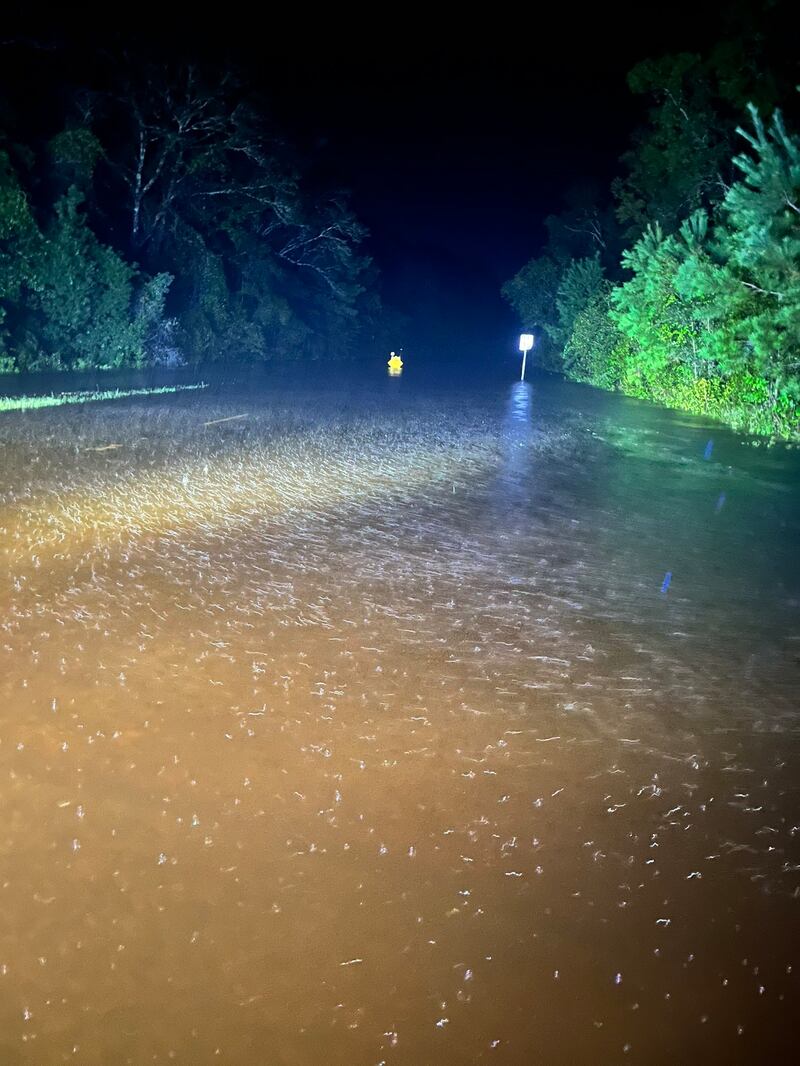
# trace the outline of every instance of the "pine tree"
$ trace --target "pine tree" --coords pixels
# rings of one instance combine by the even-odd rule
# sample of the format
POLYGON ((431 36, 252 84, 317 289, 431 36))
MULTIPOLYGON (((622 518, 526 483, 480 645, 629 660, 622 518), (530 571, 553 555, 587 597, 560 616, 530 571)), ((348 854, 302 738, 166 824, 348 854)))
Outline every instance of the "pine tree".
POLYGON ((571 336, 579 314, 584 311, 589 303, 604 293, 606 286, 603 269, 599 260, 599 254, 592 257, 574 260, 567 268, 562 277, 556 297, 556 305, 558 313, 558 339, 565 345, 571 336))
POLYGON ((783 398, 800 399, 800 138, 787 132, 780 111, 775 112, 768 131, 755 108, 750 106, 754 132, 738 129, 753 151, 740 154, 734 160, 743 177, 730 188, 722 206, 723 225, 718 228, 718 252, 724 264, 718 280, 718 298, 727 311, 720 336, 719 355, 731 369, 744 367, 768 379, 774 403, 783 398))

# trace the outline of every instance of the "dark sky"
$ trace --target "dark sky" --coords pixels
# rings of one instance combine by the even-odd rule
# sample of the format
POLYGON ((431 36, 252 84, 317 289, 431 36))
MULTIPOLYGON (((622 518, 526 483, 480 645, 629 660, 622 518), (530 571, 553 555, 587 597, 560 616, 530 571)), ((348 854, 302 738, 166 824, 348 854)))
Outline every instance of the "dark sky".
POLYGON ((323 175, 352 190, 355 209, 371 231, 371 249, 383 275, 387 296, 414 312, 415 288, 432 300, 500 315, 499 288, 540 246, 545 215, 558 210, 569 185, 589 179, 606 189, 643 106, 626 89, 626 73, 637 60, 671 50, 702 51, 720 28, 720 13, 731 5, 674 1, 654 25, 643 7, 633 18, 622 5, 558 5, 482 5, 473 19, 453 14, 448 22, 430 6, 366 9, 358 21, 344 21, 340 12, 322 17, 308 9, 279 23, 269 10, 215 4, 212 12, 135 8, 136 19, 115 24, 37 7, 30 35, 82 50, 88 65, 93 48, 123 46, 165 57, 202 55, 216 62, 236 64, 272 97, 276 119, 323 175))
POLYGON ((370 21, 345 25, 335 21, 313 33, 266 38, 249 43, 234 29, 219 28, 215 48, 228 46, 272 92, 279 120, 314 153, 318 164, 352 190, 356 209, 372 233, 371 247, 382 272, 386 295, 407 310, 427 315, 444 303, 443 317, 460 316, 476 327, 476 316, 485 314, 488 330, 514 323, 499 297, 499 287, 535 253, 544 238, 543 218, 559 209, 571 184, 592 181, 606 191, 644 106, 627 89, 626 74, 638 60, 670 50, 702 50, 720 28, 714 5, 675 0, 656 31, 645 13, 630 17, 627 6, 558 4, 482 5, 474 21, 453 15, 448 23, 432 9, 394 8, 393 21, 384 22, 387 8, 370 21))
POLYGON ((606 183, 625 144, 635 108, 624 83, 627 57, 620 55, 604 69, 592 64, 593 56, 575 53, 568 60, 556 50, 542 55, 543 45, 509 42, 502 46, 425 47, 388 55, 378 64, 374 55, 352 57, 352 61, 335 67, 325 56, 293 96, 282 102, 297 129, 323 139, 325 155, 348 182, 382 252, 390 252, 394 243, 431 245, 467 259, 480 259, 500 280, 521 265, 541 238, 542 217, 557 208, 568 183, 591 175, 606 183))
POLYGON ((625 74, 640 59, 671 46, 695 49, 706 35, 702 18, 680 18, 680 4, 673 8, 676 32, 655 34, 643 18, 625 19, 605 4, 588 13, 569 5, 519 8, 516 14, 505 4, 491 18, 485 5, 479 23, 440 25, 412 19, 364 35, 344 33, 312 42, 288 59, 280 50, 255 66, 274 89, 280 117, 353 192, 356 210, 372 231, 372 249, 381 268, 388 297, 412 313, 466 319, 468 329, 478 329, 476 316, 484 315, 488 331, 514 325, 499 297, 499 287, 536 252, 544 237, 543 219, 561 208, 563 195, 573 183, 591 180, 606 190, 643 107, 628 91, 625 74), (689 39, 676 27, 692 27, 689 39))

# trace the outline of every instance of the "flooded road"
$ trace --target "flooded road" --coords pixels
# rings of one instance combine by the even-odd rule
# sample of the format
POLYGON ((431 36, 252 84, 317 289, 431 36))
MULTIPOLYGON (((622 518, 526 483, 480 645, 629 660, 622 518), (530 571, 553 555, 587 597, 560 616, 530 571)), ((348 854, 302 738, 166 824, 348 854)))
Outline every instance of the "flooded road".
POLYGON ((252 1066, 794 1062, 800 952, 800 713, 798 709, 800 452, 749 448, 725 428, 561 382, 493 382, 454 390, 406 374, 351 386, 251 379, 216 383, 201 392, 0 416, 0 802, 0 1064, 221 1063, 252 1066))

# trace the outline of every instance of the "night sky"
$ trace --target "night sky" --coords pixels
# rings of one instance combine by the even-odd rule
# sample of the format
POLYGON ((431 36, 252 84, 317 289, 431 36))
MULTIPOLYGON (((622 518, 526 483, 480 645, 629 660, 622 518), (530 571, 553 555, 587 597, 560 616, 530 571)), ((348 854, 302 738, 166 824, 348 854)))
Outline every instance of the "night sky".
POLYGON ((499 287, 535 253, 545 238, 544 218, 562 208, 564 198, 574 186, 593 186, 605 193, 644 107, 627 89, 626 74, 638 60, 665 50, 700 48, 710 29, 700 17, 679 19, 682 3, 672 10, 679 25, 654 39, 651 27, 639 18, 631 25, 607 10, 576 14, 571 8, 526 11, 524 23, 509 15, 464 26, 430 26, 410 19, 362 41, 356 34, 312 41, 299 63, 278 51, 259 73, 274 94, 277 113, 316 156, 317 162, 352 190, 356 211, 369 227, 387 298, 408 312, 430 319, 433 304, 445 304, 443 320, 466 321, 466 328, 487 341, 493 333, 513 332, 516 323, 499 296, 499 287))
MULTIPOLYGON (((496 330, 513 331, 514 321, 499 297, 499 287, 536 252, 544 238, 543 218, 560 209, 572 186, 589 184, 606 191, 644 106, 627 90, 626 74, 638 60, 670 51, 701 51, 720 29, 720 13, 730 5, 701 7, 679 0, 655 34, 648 19, 624 17, 622 7, 583 12, 566 5, 513 13, 509 7, 482 21, 444 23, 441 16, 410 9, 384 9, 357 23, 316 15, 269 25, 269 12, 225 6, 227 15, 141 15, 133 25, 113 25, 40 12, 34 25, 18 15, 19 28, 6 28, 5 40, 48 42, 48 49, 11 46, 17 65, 26 52, 34 68, 54 71, 65 65, 74 79, 85 65, 87 80, 93 78, 94 54, 124 49, 164 60, 198 57, 218 66, 233 65, 266 94, 280 128, 301 152, 313 177, 350 189, 357 214, 370 230, 370 250, 380 270, 385 299, 411 316, 466 320, 466 329, 491 336, 496 330)), ((20 73, 13 63, 6 80, 20 73)))

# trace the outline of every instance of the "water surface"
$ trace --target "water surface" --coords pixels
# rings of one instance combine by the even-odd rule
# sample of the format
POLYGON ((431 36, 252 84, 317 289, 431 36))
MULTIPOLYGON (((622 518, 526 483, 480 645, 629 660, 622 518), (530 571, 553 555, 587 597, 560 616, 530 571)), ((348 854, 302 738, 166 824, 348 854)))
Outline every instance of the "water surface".
POLYGON ((798 452, 754 449, 724 427, 546 379, 527 386, 489 378, 472 387, 418 379, 408 368, 401 378, 307 380, 230 374, 199 393, 0 415, 0 798, 4 807, 0 840, 0 1062, 7 1064, 395 1064, 761 1063, 793 1061, 800 886, 798 452))

